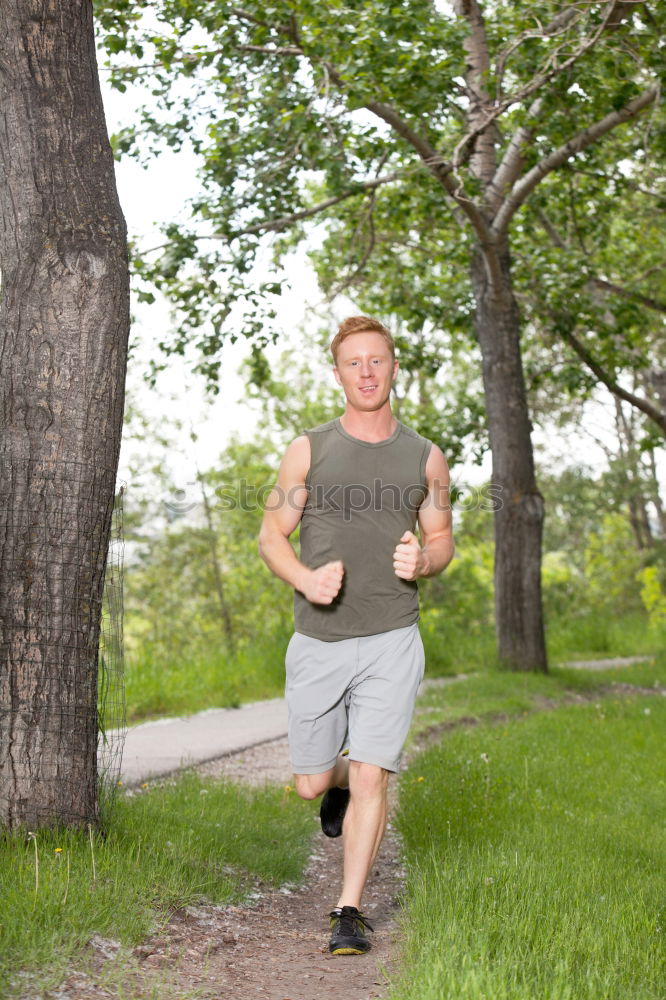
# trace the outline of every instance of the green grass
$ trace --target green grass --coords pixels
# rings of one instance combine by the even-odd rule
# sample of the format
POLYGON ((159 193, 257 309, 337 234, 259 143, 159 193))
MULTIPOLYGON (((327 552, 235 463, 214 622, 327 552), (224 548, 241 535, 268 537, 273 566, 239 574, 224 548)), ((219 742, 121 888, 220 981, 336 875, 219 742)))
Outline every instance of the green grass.
MULTIPOLYGON (((441 746, 420 757, 402 781, 401 820, 410 871, 407 923, 409 946, 405 961, 411 980, 395 987, 394 1000, 566 998, 585 1000, 665 997, 651 990, 649 978, 664 972, 650 943, 656 933, 656 877, 664 862, 662 747, 666 698, 632 699, 617 705, 602 690, 615 681, 645 686, 666 685, 666 654, 650 662, 601 673, 558 668, 547 676, 484 670, 464 680, 428 690, 420 702, 414 732, 471 717, 481 724, 447 733, 441 746), (591 695, 590 703, 535 715, 532 710, 561 701, 571 691, 591 695), (496 724, 498 715, 517 717, 510 725, 496 724)), ((95 932, 133 945, 166 919, 172 908, 207 900, 220 903, 240 900, 257 878, 271 885, 300 879, 312 830, 312 807, 282 789, 250 790, 188 777, 119 797, 110 813, 105 834, 93 837, 62 831, 37 833, 39 880, 36 884, 35 841, 19 835, 0 839, 0 996, 18 996, 26 987, 15 979, 18 969, 31 970, 31 984, 58 984, 69 962, 84 963, 83 946, 95 932)), ((228 688, 211 674, 183 669, 183 678, 165 680, 165 712, 192 711, 215 703, 228 688)), ((282 692, 282 651, 257 644, 255 668, 282 692)), ((247 677, 248 700, 269 693, 247 677)), ((460 667, 479 666, 474 657, 460 667)))
POLYGON ((450 623, 439 622, 436 629, 431 626, 426 616, 421 623, 420 628, 426 656, 426 672, 429 677, 451 676, 464 672, 482 669, 495 663, 496 656, 496 644, 494 628, 490 626, 465 629, 450 623))
POLYGON ((600 671, 558 667, 553 667, 548 674, 514 673, 498 670, 483 670, 442 686, 429 686, 419 699, 411 731, 411 740, 417 738, 426 730, 464 720, 480 722, 498 715, 518 716, 578 694, 591 696, 596 692, 602 693, 617 682, 649 687, 666 685, 666 653, 636 664, 600 671))
POLYGON ((257 641, 241 648, 234 657, 227 657, 222 650, 170 660, 154 657, 147 649, 127 657, 125 682, 128 721, 134 722, 153 717, 187 714, 213 707, 234 707, 246 702, 283 696, 284 690, 284 654, 290 637, 286 634, 278 636, 258 637, 257 641))
MULTIPOLYGON (((666 905, 662 877, 666 862, 666 767, 664 761, 666 697, 608 697, 526 716, 501 724, 461 727, 446 734, 442 742, 419 757, 402 778, 399 821, 409 873, 403 924, 406 936, 403 977, 394 982, 390 1000, 662 1000, 666 995, 666 905)), ((527 711, 535 695, 562 693, 570 680, 591 692, 605 677, 571 671, 573 677, 539 678, 491 677, 477 683, 477 695, 486 695, 480 710, 527 711)), ((640 684, 665 678, 664 657, 656 664, 613 673, 613 678, 640 684)), ((448 709, 456 712, 470 695, 475 678, 440 689, 439 698, 457 702, 448 709)))
POLYGON ((272 886, 299 880, 307 859, 312 829, 312 810, 286 790, 271 788, 250 790, 234 784, 201 780, 187 773, 175 782, 144 787, 131 795, 120 795, 113 806, 105 833, 93 835, 92 847, 88 834, 68 831, 39 831, 36 839, 39 873, 36 881, 35 840, 21 834, 0 838, 0 997, 18 996, 25 987, 16 972, 29 969, 31 984, 57 985, 70 961, 86 964, 82 948, 94 933, 113 938, 127 945, 135 944, 165 920, 172 909, 203 901, 227 903, 240 901, 259 880, 272 886))
MULTIPOLYGON (((597 611, 590 614, 547 618, 546 639, 550 665, 558 665, 567 660, 605 658, 656 654, 663 646, 663 636, 648 627, 647 614, 639 613, 612 616, 609 612, 597 611)), ((432 677, 451 675, 495 668, 497 664, 494 627, 475 623, 469 628, 448 620, 442 615, 434 617, 426 611, 422 617, 421 631, 426 651, 427 674, 432 677)))
POLYGON ((649 628, 647 615, 643 613, 624 614, 614 616, 608 612, 597 612, 557 619, 546 623, 548 655, 552 662, 560 662, 567 659, 587 659, 629 656, 654 653, 663 646, 663 638, 649 628))

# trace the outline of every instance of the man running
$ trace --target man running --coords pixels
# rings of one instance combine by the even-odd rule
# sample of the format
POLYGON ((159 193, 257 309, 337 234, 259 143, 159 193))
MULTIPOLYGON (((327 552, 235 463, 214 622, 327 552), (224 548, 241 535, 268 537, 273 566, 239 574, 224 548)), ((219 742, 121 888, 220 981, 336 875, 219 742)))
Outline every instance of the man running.
POLYGON ((454 552, 447 463, 440 448, 399 422, 391 413, 390 392, 398 370, 393 338, 380 321, 359 315, 343 321, 331 344, 335 379, 345 392, 346 406, 343 415, 296 438, 285 451, 276 485, 268 499, 260 536, 260 552, 271 571, 295 590, 295 629, 286 654, 286 696, 289 714, 289 745, 297 794, 307 800, 324 794, 319 812, 324 833, 333 838, 343 833, 343 885, 336 907, 332 910, 329 950, 334 954, 362 954, 371 947, 365 931, 371 927, 361 910, 362 894, 386 827, 388 776, 397 771, 424 668, 424 651, 417 624, 419 611, 416 579, 437 575, 449 564, 454 552), (288 539, 300 523, 300 560, 288 539), (415 535, 417 519, 421 541, 415 535))

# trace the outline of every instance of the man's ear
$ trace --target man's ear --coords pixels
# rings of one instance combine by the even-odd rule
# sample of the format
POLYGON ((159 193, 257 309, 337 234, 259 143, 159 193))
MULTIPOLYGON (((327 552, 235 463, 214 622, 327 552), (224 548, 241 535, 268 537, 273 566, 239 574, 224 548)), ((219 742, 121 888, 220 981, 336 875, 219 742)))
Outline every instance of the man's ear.
POLYGON ((342 383, 337 367, 334 366, 332 370, 336 381, 338 385, 342 385, 342 383))
POLYGON ((393 365, 393 381, 395 381, 399 368, 399 362, 396 360, 394 360, 393 365))

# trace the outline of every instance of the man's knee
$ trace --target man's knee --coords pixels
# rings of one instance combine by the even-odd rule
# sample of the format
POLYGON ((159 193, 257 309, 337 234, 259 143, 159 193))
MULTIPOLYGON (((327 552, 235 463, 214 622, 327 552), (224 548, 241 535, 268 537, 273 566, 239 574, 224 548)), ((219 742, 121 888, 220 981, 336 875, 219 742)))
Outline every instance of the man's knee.
POLYGON ((311 800, 316 798, 329 788, 332 771, 317 774, 295 774, 294 779, 297 794, 303 799, 307 800, 311 800))
POLYGON ((388 787, 390 772, 380 766, 358 761, 351 760, 349 766, 350 793, 365 797, 385 793, 388 787))

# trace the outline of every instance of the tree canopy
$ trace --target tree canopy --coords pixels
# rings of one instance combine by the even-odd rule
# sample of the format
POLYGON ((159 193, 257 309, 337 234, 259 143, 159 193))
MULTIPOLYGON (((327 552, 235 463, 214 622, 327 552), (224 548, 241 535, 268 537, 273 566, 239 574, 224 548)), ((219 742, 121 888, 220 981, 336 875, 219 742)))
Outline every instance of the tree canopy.
MULTIPOLYGON (((113 68, 112 81, 121 89, 138 80, 148 82, 155 101, 115 137, 116 150, 148 161, 157 150, 190 142, 200 158, 201 193, 193 200, 191 226, 168 225, 164 247, 138 256, 138 270, 168 294, 180 312, 178 325, 164 350, 182 352, 192 336, 201 352, 199 367, 214 383, 224 336, 250 335, 260 344, 277 335, 271 303, 281 289, 278 259, 311 229, 309 219, 325 223, 318 271, 329 293, 350 288, 358 298, 401 318, 412 331, 429 322, 453 335, 470 333, 473 304, 467 264, 473 241, 484 240, 486 208, 494 208, 493 231, 511 230, 527 316, 576 316, 576 327, 602 331, 594 346, 604 367, 645 362, 639 338, 646 330, 645 299, 664 299, 659 234, 640 224, 641 215, 663 210, 663 116, 655 100, 664 73, 663 10, 653 4, 616 2, 521 5, 510 3, 403 3, 249 3, 241 7, 217 0, 167 0, 114 4, 98 0, 98 19, 113 68), (265 261, 266 233, 280 234, 270 242, 276 277, 254 281, 251 270, 260 256, 265 261), (497 147, 492 196, 483 203, 485 143, 497 147), (591 295, 594 279, 634 292, 633 298, 620 294, 591 295), (607 337, 609 313, 621 336, 607 337), (636 119, 638 124, 618 131, 618 124, 636 119), (621 215, 628 223, 620 232, 614 221, 621 215)), ((567 377, 583 386, 590 375, 579 364, 569 365, 567 377)))
MULTIPOLYGON (((660 103, 665 12, 651 3, 622 1, 520 4, 498 2, 409 0, 405 4, 284 1, 269 5, 183 0, 113 7, 100 0, 98 12, 107 50, 124 55, 113 67, 116 86, 149 77, 154 101, 116 140, 117 151, 148 158, 164 143, 178 148, 187 139, 199 156, 201 191, 193 200, 191 226, 167 225, 164 244, 140 254, 138 271, 171 296, 180 319, 164 349, 182 353, 193 337, 201 355, 198 368, 215 385, 223 337, 250 336, 258 361, 261 346, 277 336, 271 299, 281 291, 279 261, 312 230, 322 243, 317 255, 321 280, 331 294, 351 289, 361 307, 389 308, 413 335, 426 327, 478 342, 494 482, 504 498, 495 516, 495 588, 500 656, 508 664, 546 669, 540 594, 540 551, 544 504, 535 479, 524 365, 525 333, 540 329, 576 354, 592 375, 629 399, 616 374, 627 362, 652 366, 650 332, 632 317, 625 345, 623 312, 660 297, 643 283, 617 292, 616 270, 598 274, 580 237, 587 227, 612 227, 613 213, 627 204, 626 193, 663 161, 663 115, 660 103), (271 253, 275 277, 255 277, 254 266, 271 253), (596 359, 590 341, 609 358, 596 359)), ((663 431, 666 413, 644 400, 643 409, 663 431)))

